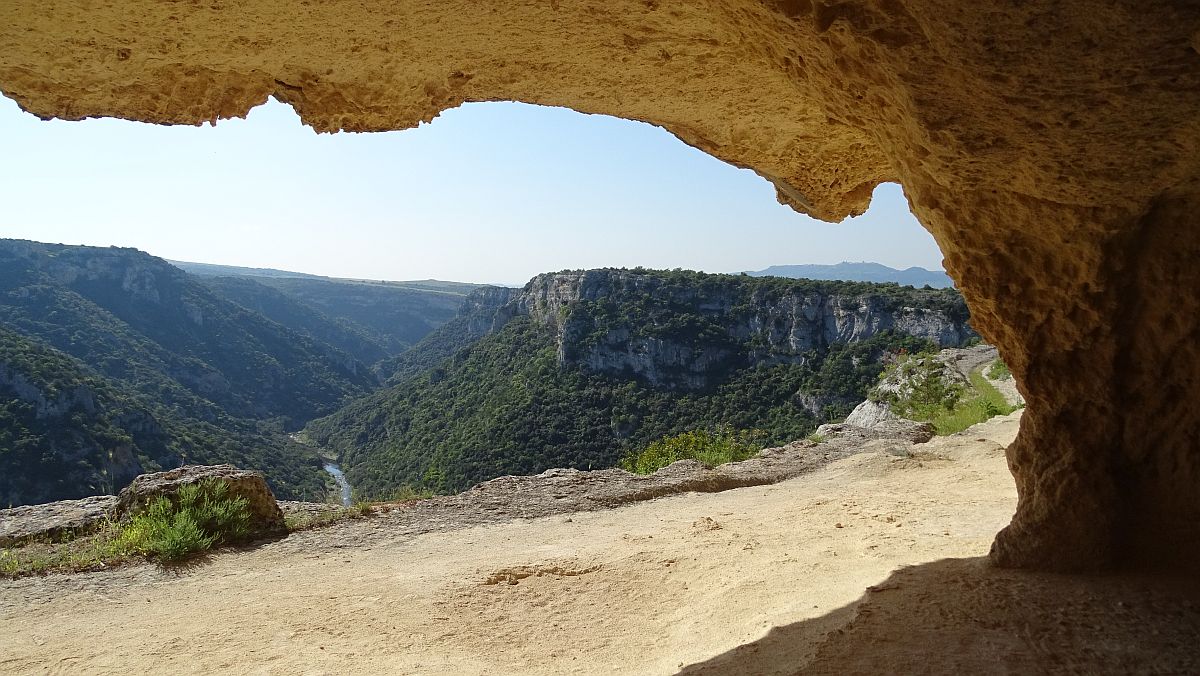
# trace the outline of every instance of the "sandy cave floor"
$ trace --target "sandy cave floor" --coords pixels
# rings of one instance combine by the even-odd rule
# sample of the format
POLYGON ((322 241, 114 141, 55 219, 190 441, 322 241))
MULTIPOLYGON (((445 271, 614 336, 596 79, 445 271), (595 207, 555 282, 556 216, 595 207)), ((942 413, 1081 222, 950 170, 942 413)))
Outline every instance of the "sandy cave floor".
POLYGON ((0 673, 469 674, 593 674, 945 673, 1200 673, 1200 593, 1193 582, 1159 578, 1054 576, 991 569, 981 557, 1014 510, 1015 494, 1001 448, 1015 435, 1019 413, 898 453, 862 453, 787 483, 708 494, 686 494, 608 510, 489 525, 399 539, 378 538, 299 551, 281 541, 245 551, 217 554, 187 569, 170 571, 148 566, 84 575, 31 578, 0 583, 0 673))

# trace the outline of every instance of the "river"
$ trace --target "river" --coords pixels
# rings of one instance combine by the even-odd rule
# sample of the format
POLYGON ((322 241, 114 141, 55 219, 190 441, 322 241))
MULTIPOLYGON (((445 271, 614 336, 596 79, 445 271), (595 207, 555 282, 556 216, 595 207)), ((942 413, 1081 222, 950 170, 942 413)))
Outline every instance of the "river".
POLYGON ((339 466, 335 463, 326 461, 324 465, 324 470, 334 478, 338 485, 343 506, 348 507, 352 505, 352 496, 351 487, 339 466))

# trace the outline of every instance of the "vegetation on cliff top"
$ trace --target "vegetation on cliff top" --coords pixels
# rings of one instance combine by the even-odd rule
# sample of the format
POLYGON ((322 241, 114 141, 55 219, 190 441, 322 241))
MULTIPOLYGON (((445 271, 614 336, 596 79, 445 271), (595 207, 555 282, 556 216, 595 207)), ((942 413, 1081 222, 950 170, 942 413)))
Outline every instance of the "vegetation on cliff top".
POLYGON ((695 460, 711 467, 727 463, 745 460, 756 454, 762 447, 760 440, 766 434, 758 430, 736 431, 724 426, 713 431, 703 429, 693 430, 654 441, 638 452, 631 452, 621 459, 620 466, 627 471, 639 474, 651 474, 680 460, 695 460))
MULTIPOLYGON (((901 392, 873 390, 872 398, 887 403, 892 412, 904 418, 933 424, 938 435, 953 434, 998 415, 1007 415, 1020 407, 1010 405, 1000 391, 979 370, 968 374, 966 383, 946 376, 946 367, 931 352, 908 355, 896 361, 881 376, 881 381, 888 380, 905 383, 901 392)), ((1003 361, 998 360, 988 367, 990 377, 1001 379, 1008 368, 998 369, 997 364, 1003 367, 1003 361)))

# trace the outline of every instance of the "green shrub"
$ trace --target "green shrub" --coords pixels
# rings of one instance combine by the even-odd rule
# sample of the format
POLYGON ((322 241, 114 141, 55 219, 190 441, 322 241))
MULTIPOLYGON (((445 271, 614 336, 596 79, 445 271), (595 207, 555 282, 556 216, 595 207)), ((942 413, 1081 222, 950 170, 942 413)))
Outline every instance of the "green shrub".
POLYGON ((174 501, 166 497, 158 497, 148 507, 120 529, 113 543, 114 551, 155 556, 164 560, 177 560, 190 554, 208 550, 215 545, 233 542, 243 539, 248 535, 251 517, 247 497, 229 497, 228 485, 219 481, 210 480, 182 486, 174 501))
MULTIPOLYGON (((890 378, 908 385, 899 395, 891 392, 873 393, 872 398, 887 404, 893 412, 905 418, 932 423, 938 435, 954 434, 992 417, 1011 413, 1016 407, 1010 406, 1002 393, 980 371, 972 372, 966 385, 943 378, 945 367, 930 354, 913 355, 890 366, 881 377, 881 381, 890 378)), ((1003 362, 998 359, 989 367, 989 375, 995 379, 998 369, 1011 377, 1003 362)))
POLYGON ((912 420, 930 421, 955 409, 966 392, 964 386, 944 378, 944 366, 934 358, 933 353, 921 353, 902 359, 886 370, 880 379, 894 378, 908 386, 901 396, 888 391, 879 397, 896 414, 912 420))
POLYGON ((966 391, 953 407, 943 409, 928 417, 915 419, 927 421, 933 424, 938 435, 947 435, 957 433, 971 426, 999 415, 1006 415, 1017 409, 1008 404, 1003 395, 977 371, 970 375, 970 389, 966 391))
POLYGON ((1007 380, 1012 378, 1011 372, 1005 362, 1002 359, 998 358, 993 361, 988 370, 987 376, 994 380, 1007 380))
POLYGON ((695 430, 657 440, 646 446, 641 452, 628 454, 621 462, 622 469, 639 474, 650 474, 679 460, 693 459, 711 467, 726 463, 744 460, 753 456, 762 446, 755 442, 763 436, 760 431, 735 431, 723 426, 715 432, 704 430, 695 430))
POLYGON ((380 502, 404 502, 416 500, 424 500, 432 497, 437 494, 432 490, 415 487, 409 484, 406 484, 383 495, 380 502))

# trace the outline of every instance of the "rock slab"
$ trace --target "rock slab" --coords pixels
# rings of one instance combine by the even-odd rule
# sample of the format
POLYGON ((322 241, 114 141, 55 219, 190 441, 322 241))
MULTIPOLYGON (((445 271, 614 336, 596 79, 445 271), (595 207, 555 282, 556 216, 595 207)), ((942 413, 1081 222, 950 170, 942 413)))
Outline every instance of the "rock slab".
POLYGON ((30 505, 0 510, 0 547, 9 547, 40 538, 56 540, 68 535, 84 534, 93 530, 106 519, 109 510, 117 504, 118 496, 104 495, 37 505, 30 505))

